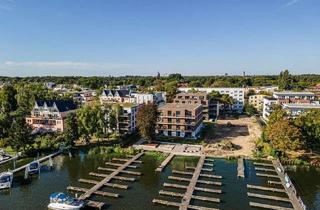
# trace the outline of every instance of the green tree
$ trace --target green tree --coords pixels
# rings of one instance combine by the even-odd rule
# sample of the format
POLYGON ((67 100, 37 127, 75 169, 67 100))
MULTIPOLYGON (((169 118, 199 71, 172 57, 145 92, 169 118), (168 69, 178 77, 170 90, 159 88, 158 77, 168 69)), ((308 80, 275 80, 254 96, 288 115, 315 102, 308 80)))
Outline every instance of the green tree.
POLYGON ((32 135, 32 128, 26 123, 24 118, 20 117, 17 118, 16 117, 11 126, 10 131, 8 138, 8 142, 13 149, 17 152, 21 151, 25 152, 32 147, 33 142, 34 144, 34 139, 32 135))
POLYGON ((15 111, 17 108, 17 102, 15 98, 15 96, 17 93, 16 89, 11 85, 4 85, 4 86, 0 91, 0 112, 5 113, 9 113, 15 111))
POLYGON ((320 148, 320 110, 312 110, 302 115, 301 115, 295 119, 294 120, 294 124, 301 129, 303 135, 306 139, 306 143, 309 149, 310 148, 320 148))
POLYGON ((285 118, 287 115, 286 111, 282 109, 280 105, 275 105, 272 107, 273 111, 270 115, 268 119, 268 125, 266 126, 271 126, 276 122, 285 118))
POLYGON ((77 122, 76 115, 75 113, 68 113, 66 119, 66 126, 64 132, 64 137, 66 146, 74 146, 74 142, 79 138, 78 130, 78 126, 77 122))
POLYGON ((153 140, 155 136, 156 123, 157 119, 157 106, 154 104, 153 104, 149 103, 151 104, 142 105, 142 107, 138 110, 137 117, 137 126, 139 130, 140 134, 145 140, 149 141, 149 142, 153 140))
POLYGON ((288 70, 284 70, 286 71, 281 71, 278 79, 278 86, 280 90, 287 90, 291 88, 291 78, 290 74, 288 70))
POLYGON ((301 149, 303 148, 305 143, 300 129, 291 124, 289 120, 287 119, 283 119, 276 122, 271 126, 267 126, 266 131, 267 137, 270 142, 274 148, 283 153, 284 153, 288 150, 296 150, 301 149))
POLYGON ((252 105, 247 103, 244 105, 244 110, 247 115, 252 116, 258 113, 257 109, 252 105))
POLYGON ((173 82, 169 82, 165 84, 166 98, 168 103, 172 102, 174 97, 177 93, 177 85, 178 85, 177 81, 171 81, 173 82))

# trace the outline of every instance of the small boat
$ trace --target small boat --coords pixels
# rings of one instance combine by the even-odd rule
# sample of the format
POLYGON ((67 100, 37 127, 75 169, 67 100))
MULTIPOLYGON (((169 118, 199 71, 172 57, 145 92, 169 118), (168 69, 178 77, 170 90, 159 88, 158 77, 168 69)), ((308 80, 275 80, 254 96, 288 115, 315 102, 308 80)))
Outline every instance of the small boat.
POLYGON ((4 173, 0 173, 0 189, 2 189, 11 188, 13 177, 13 173, 11 172, 2 172, 4 173))
POLYGON ((78 210, 84 207, 85 205, 85 201, 74 198, 64 193, 54 193, 50 195, 50 203, 48 206, 49 209, 58 210, 78 210))
POLYGON ((39 173, 40 169, 40 165, 39 161, 34 161, 32 162, 28 165, 27 170, 28 174, 35 174, 39 173))

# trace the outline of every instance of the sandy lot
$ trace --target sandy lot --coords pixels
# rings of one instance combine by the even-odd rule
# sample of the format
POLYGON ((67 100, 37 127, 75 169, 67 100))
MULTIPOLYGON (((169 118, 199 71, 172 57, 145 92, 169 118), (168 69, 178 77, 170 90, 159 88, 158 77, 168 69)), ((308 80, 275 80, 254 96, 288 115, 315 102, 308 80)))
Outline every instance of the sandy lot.
POLYGON ((228 156, 241 156, 252 157, 253 152, 255 147, 255 142, 260 136, 262 131, 259 125, 254 117, 241 116, 239 119, 232 119, 218 120, 213 131, 215 133, 207 136, 211 136, 205 140, 207 144, 204 149, 204 153, 208 155, 221 156, 223 157, 228 156), (234 150, 225 149, 221 147, 222 141, 224 145, 228 140, 235 146, 234 150))

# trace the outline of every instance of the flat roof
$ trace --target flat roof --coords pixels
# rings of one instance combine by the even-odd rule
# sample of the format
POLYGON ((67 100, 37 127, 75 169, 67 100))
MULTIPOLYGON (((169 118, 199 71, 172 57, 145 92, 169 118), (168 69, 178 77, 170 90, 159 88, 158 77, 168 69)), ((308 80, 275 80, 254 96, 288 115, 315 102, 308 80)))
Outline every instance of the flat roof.
POLYGON ((163 105, 157 108, 160 109, 180 109, 178 108, 185 109, 195 109, 201 106, 201 104, 190 104, 174 103, 167 103, 163 105))
POLYGON ((313 96, 316 95, 312 92, 296 92, 288 91, 284 91, 282 92, 274 92, 275 95, 308 95, 313 96))
POLYGON ((289 108, 294 109, 292 108, 303 109, 318 109, 320 108, 320 104, 307 104, 299 103, 301 104, 295 103, 291 103, 289 104, 284 104, 282 105, 286 108, 289 108))

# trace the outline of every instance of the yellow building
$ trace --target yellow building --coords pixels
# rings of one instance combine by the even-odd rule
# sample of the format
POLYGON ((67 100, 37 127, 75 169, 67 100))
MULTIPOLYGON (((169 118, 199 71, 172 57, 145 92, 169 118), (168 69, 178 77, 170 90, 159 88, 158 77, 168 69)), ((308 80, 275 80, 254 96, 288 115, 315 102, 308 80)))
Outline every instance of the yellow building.
POLYGON ((254 106, 257 110, 261 111, 262 110, 263 102, 263 98, 266 96, 264 95, 251 95, 248 100, 249 104, 254 106))

